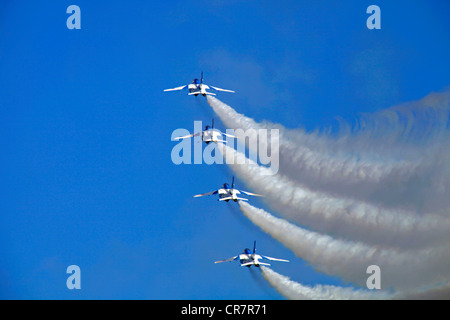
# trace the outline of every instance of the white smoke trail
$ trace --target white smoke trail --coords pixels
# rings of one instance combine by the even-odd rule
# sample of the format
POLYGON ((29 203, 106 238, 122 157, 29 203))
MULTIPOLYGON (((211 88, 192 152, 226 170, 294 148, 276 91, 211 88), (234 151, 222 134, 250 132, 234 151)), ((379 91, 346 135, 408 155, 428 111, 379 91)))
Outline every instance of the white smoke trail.
MULTIPOLYGON (((267 196, 269 205, 290 219, 320 231, 354 241, 336 239, 331 236, 307 230, 271 215, 246 203, 240 203, 241 210, 250 220, 320 271, 363 286, 368 276, 365 271, 369 265, 375 264, 381 268, 383 288, 396 289, 397 293, 389 298, 401 299, 437 295, 448 295, 448 288, 429 289, 450 282, 450 217, 449 213, 450 201, 450 132, 449 128, 450 90, 442 93, 433 93, 421 100, 362 117, 355 130, 349 128, 334 134, 330 132, 307 133, 302 130, 289 130, 281 126, 267 122, 259 123, 238 113, 215 98, 208 97, 208 102, 227 127, 235 129, 252 130, 249 140, 258 140, 258 129, 279 129, 280 174, 272 175, 263 167, 231 148, 220 144, 219 148, 234 171, 254 190, 267 196)), ((366 291, 328 286, 306 287, 270 271, 262 272, 270 279, 290 298, 337 299, 362 299, 366 291)), ((250 150, 256 151, 251 144, 247 144, 250 150)), ((265 147, 270 150, 270 139, 265 147)))
POLYGON ((261 166, 247 158, 241 153, 225 145, 219 144, 218 149, 224 156, 226 162, 238 176, 243 178, 247 185, 257 192, 262 194, 267 198, 269 205, 289 219, 324 233, 329 233, 343 238, 384 245, 408 247, 420 247, 434 243, 450 240, 450 220, 444 217, 428 215, 422 216, 403 210, 389 209, 382 209, 376 206, 345 198, 337 198, 321 193, 314 192, 300 186, 284 176, 268 174, 269 169, 261 166))
POLYGON ((285 297, 292 300, 385 300, 390 299, 399 300, 423 300, 450 299, 450 285, 444 285, 439 287, 421 291, 422 292, 393 293, 383 290, 374 290, 358 289, 351 287, 342 287, 327 285, 323 285, 307 286, 297 282, 293 281, 288 277, 280 274, 267 267, 261 266, 262 275, 266 281, 281 294, 285 297))
MULTIPOLYGON (((240 129, 246 130, 255 129, 270 129, 275 128, 280 130, 280 151, 283 156, 286 152, 288 159, 294 158, 296 164, 300 164, 306 171, 313 170, 326 176, 331 176, 338 173, 334 171, 341 171, 345 180, 352 179, 363 178, 367 180, 372 180, 379 181, 382 175, 384 170, 389 171, 397 169, 405 165, 401 163, 397 167, 391 163, 383 164, 388 168, 384 169, 381 165, 375 163, 371 164, 361 163, 361 161, 352 161, 352 159, 345 158, 340 161, 335 159, 325 157, 321 155, 324 152, 328 152, 326 148, 318 152, 311 149, 311 142, 304 143, 313 139, 312 136, 318 137, 317 133, 308 137, 303 131, 297 130, 297 134, 290 134, 288 130, 282 126, 269 123, 258 123, 242 114, 237 113, 234 109, 214 97, 207 96, 207 101, 226 126, 235 130, 240 129), (348 168, 342 168, 342 166, 348 166, 348 168)), ((250 140, 257 139, 257 131, 251 131, 254 136, 249 135, 250 140)), ((248 146, 251 148, 258 146, 248 146)), ((256 152, 258 150, 251 150, 256 152)))
POLYGON ((448 244, 426 249, 401 251, 394 248, 384 248, 377 246, 372 247, 360 242, 347 241, 334 239, 330 236, 307 230, 275 217, 263 210, 254 207, 247 203, 239 201, 240 208, 244 215, 265 232, 294 252, 298 256, 307 261, 318 270, 327 274, 341 277, 345 281, 349 281, 361 286, 365 286, 368 277, 366 273, 368 265, 378 265, 381 270, 382 288, 392 288, 397 291, 416 289, 441 283, 450 279, 450 260, 448 244))
POLYGON ((341 154, 351 154, 360 155, 369 154, 376 159, 383 162, 387 159, 410 159, 415 160, 428 155, 430 150, 436 149, 442 141, 447 140, 449 133, 448 129, 450 109, 450 86, 441 92, 434 92, 419 100, 392 107, 372 114, 366 113, 362 115, 353 128, 344 121, 339 122, 342 127, 336 135, 331 134, 331 129, 321 132, 307 133, 301 129, 289 130, 281 126, 268 123, 262 125, 270 127, 276 126, 281 128, 289 140, 299 145, 305 145, 318 152, 332 155, 341 154), (425 150, 427 150, 427 155, 417 154, 425 150))
POLYGON ((265 280, 281 294, 285 297, 292 300, 373 300, 378 299, 383 300, 391 298, 392 294, 388 292, 375 290, 373 291, 344 287, 340 287, 328 285, 315 285, 314 287, 306 286, 291 280, 287 277, 280 274, 267 267, 261 266, 262 274, 265 280))
MULTIPOLYGON (((450 144, 449 133, 447 129, 450 91, 438 94, 432 94, 413 105, 415 109, 408 105, 389 109, 371 117, 363 118, 364 124, 356 135, 341 133, 338 139, 333 139, 325 135, 316 133, 307 134, 302 130, 288 130, 280 125, 265 123, 257 123, 252 119, 236 112, 231 107, 212 97, 208 97, 208 102, 221 119, 228 127, 236 129, 267 129, 276 128, 280 130, 280 172, 305 183, 313 189, 320 189, 338 194, 393 206, 402 206, 406 208, 419 208, 421 212, 441 213, 447 215, 448 211, 440 212, 443 207, 435 203, 444 203, 450 206, 450 199, 446 196, 450 188, 450 171, 448 167, 450 160, 450 144), (410 110, 424 109, 434 111, 437 115, 425 122, 435 124, 421 130, 413 130, 415 122, 414 112, 410 110), (419 150, 410 143, 405 148, 398 137, 418 137, 420 132, 429 139, 419 145, 419 150), (408 120, 401 121, 401 117, 408 120)), ((257 136, 257 130, 252 133, 257 136)))
POLYGON ((410 300, 450 300, 450 282, 437 287, 425 290, 414 292, 410 292, 399 294, 394 295, 391 299, 410 300))
POLYGON ((331 137, 331 129, 320 132, 307 133, 302 129, 287 129, 281 125, 272 123, 267 121, 259 123, 250 118, 238 113, 232 108, 214 97, 207 97, 207 101, 216 113, 227 126, 234 129, 241 128, 245 130, 263 128, 268 129, 275 128, 280 129, 282 137, 286 137, 287 142, 291 142, 298 146, 304 146, 319 154, 334 155, 339 154, 346 155, 353 154, 360 158, 363 154, 368 154, 384 163, 387 158, 399 159, 404 158, 411 158, 417 161, 417 146, 422 151, 426 148, 436 148, 433 142, 446 140, 449 134, 448 130, 450 109, 450 87, 442 92, 432 93, 418 101, 410 102, 371 114, 363 114, 353 130, 346 122, 341 121, 342 129, 335 135, 331 137))

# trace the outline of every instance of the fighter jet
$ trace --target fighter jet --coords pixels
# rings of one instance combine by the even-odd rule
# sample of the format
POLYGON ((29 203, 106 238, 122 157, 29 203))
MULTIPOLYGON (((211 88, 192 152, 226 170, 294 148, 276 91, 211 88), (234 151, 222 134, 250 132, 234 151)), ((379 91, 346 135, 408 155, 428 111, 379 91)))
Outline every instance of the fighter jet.
POLYGON ((215 263, 219 263, 233 261, 235 260, 240 262, 241 266, 251 267, 253 265, 258 268, 261 265, 270 266, 270 264, 266 263, 260 262, 261 259, 264 259, 274 261, 289 262, 289 260, 274 258, 267 256, 256 254, 256 241, 254 241, 253 253, 249 250, 251 249, 245 248, 242 254, 223 260, 213 262, 215 263))
POLYGON ((211 142, 215 142, 216 143, 220 142, 222 143, 226 143, 228 142, 222 139, 222 135, 233 138, 237 138, 238 137, 228 134, 224 133, 216 129, 214 129, 214 119, 212 119, 212 126, 206 125, 203 131, 188 135, 174 138, 174 140, 179 140, 193 137, 202 135, 201 136, 203 141, 207 144, 211 142))
POLYGON ((237 195, 242 193, 247 195, 256 196, 264 196, 246 191, 241 190, 234 188, 234 176, 233 176, 231 185, 231 189, 228 183, 224 183, 222 187, 220 189, 206 193, 195 195, 193 196, 196 197, 200 197, 214 194, 218 194, 219 196, 218 202, 219 201, 224 201, 229 202, 227 201, 232 200, 236 202, 239 200, 248 201, 248 200, 249 199, 237 197, 239 196, 237 195))
POLYGON ((192 95, 197 96, 200 94, 204 96, 209 95, 215 96, 216 94, 211 92, 205 91, 207 90, 211 90, 234 93, 235 91, 220 88, 212 86, 209 86, 203 83, 203 73, 202 71, 200 80, 196 78, 193 80, 191 84, 169 89, 165 89, 164 92, 173 91, 177 91, 182 90, 187 88, 189 92, 188 95, 192 95))

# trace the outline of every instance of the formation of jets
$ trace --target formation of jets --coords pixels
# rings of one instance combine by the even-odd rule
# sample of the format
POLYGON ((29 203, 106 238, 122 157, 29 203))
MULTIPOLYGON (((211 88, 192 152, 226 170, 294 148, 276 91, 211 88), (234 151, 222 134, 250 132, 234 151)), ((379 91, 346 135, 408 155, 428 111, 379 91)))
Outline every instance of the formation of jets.
MULTIPOLYGON (((253 251, 247 248, 239 255, 224 260, 216 261, 214 263, 219 263, 233 261, 239 261, 241 266, 251 267, 252 266, 258 267, 262 265, 270 266, 270 263, 261 262, 261 260, 279 261, 284 262, 289 262, 288 260, 275 258, 263 255, 256 254, 256 240, 253 247, 253 251)), ((263 195, 253 193, 235 188, 234 183, 234 177, 232 177, 231 186, 227 183, 224 183, 221 188, 206 193, 194 195, 194 197, 201 197, 216 194, 218 194, 219 198, 218 201, 223 201, 227 202, 231 200, 235 202, 240 201, 248 201, 248 199, 238 196, 242 194, 253 196, 257 196, 262 197, 263 195)), ((234 93, 235 91, 229 90, 207 85, 203 83, 203 73, 202 71, 200 80, 196 78, 191 83, 186 85, 164 90, 164 92, 175 91, 188 90, 188 95, 198 96, 200 94, 204 96, 208 95, 215 96, 216 94, 206 90, 211 90, 234 93)), ((236 138, 236 137, 222 132, 214 128, 214 118, 211 126, 207 125, 203 131, 175 138, 174 140, 186 139, 198 136, 201 136, 203 142, 207 144, 211 142, 218 143, 226 143, 222 136, 226 136, 236 138)))
POLYGON ((203 83, 203 73, 202 71, 200 80, 196 78, 189 84, 169 89, 165 89, 164 92, 175 91, 179 91, 183 90, 187 88, 189 92, 188 91, 188 95, 192 95, 197 96, 200 94, 204 96, 209 95, 215 96, 217 94, 207 91, 208 90, 212 90, 226 92, 234 93, 235 91, 220 88, 212 86, 212 85, 209 86, 203 83))

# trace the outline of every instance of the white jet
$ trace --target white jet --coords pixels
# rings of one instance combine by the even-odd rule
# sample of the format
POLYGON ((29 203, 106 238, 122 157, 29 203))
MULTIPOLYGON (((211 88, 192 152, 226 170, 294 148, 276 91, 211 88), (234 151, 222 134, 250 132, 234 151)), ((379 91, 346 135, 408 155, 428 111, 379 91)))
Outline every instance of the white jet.
POLYGON ((215 263, 219 263, 233 261, 239 261, 242 267, 243 266, 249 267, 253 266, 258 267, 261 265, 271 266, 267 263, 260 262, 261 259, 264 259, 274 261, 289 262, 289 260, 275 258, 267 256, 256 254, 256 240, 254 243, 253 252, 250 251, 250 249, 246 248, 241 254, 224 260, 218 261, 213 262, 215 263))
POLYGON ((227 201, 232 200, 236 202, 239 200, 248 201, 248 199, 239 197, 237 195, 242 193, 248 195, 254 196, 258 196, 262 197, 264 195, 261 195, 241 190, 234 188, 234 176, 233 176, 232 180, 231 189, 228 183, 224 183, 222 187, 220 189, 206 193, 195 195, 193 196, 196 197, 200 197, 214 194, 218 194, 219 196, 218 202, 219 201, 224 201, 229 202, 227 201))
POLYGON ((211 142, 217 143, 219 142, 223 143, 227 143, 227 141, 223 140, 223 135, 229 137, 233 138, 237 138, 236 136, 224 133, 217 129, 214 129, 214 119, 212 119, 212 126, 206 125, 203 131, 188 135, 174 138, 174 140, 178 141, 178 140, 199 136, 201 136, 203 142, 204 141, 207 145, 211 142))
POLYGON ((210 92, 206 91, 209 90, 214 90, 218 91, 235 93, 235 91, 220 88, 212 86, 209 86, 203 83, 203 71, 201 74, 201 79, 194 79, 192 83, 190 84, 174 88, 169 89, 165 89, 164 92, 173 91, 177 91, 182 90, 187 88, 189 92, 188 95, 192 95, 197 96, 200 94, 204 96, 209 95, 215 96, 217 94, 210 92))

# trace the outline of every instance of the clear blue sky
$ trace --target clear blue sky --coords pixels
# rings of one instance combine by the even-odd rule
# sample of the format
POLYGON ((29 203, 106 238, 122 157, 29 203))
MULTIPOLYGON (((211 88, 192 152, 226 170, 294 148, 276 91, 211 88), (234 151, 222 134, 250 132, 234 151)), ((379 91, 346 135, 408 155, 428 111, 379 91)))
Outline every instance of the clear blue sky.
MULTIPOLYGON (((274 270, 304 284, 343 284, 339 279, 320 274, 245 219, 235 203, 219 203, 213 198, 194 199, 191 195, 212 190, 232 177, 225 166, 191 165, 173 165, 170 157, 174 142, 170 141, 172 131, 178 128, 193 130, 194 119, 209 122, 213 114, 203 97, 189 97, 184 93, 163 93, 163 89, 186 84, 205 71, 205 83, 236 90, 236 94, 221 93, 218 98, 256 120, 268 119, 290 127, 321 128, 334 124, 336 115, 352 121, 361 112, 371 112, 422 97, 450 85, 450 3, 444 0, 426 1, 245 1, 6 1, 0 4, 0 298, 45 299, 283 299, 266 284, 257 270, 253 273, 235 263, 215 265, 213 261, 234 256, 256 240, 261 253, 291 260, 290 264, 274 263, 274 270), (66 268, 73 263, 81 267, 81 290, 68 290, 66 268), (68 30, 66 9, 71 3, 81 7, 81 30, 68 30), (381 7, 381 30, 368 30, 366 9, 371 3, 381 7)), ((268 209, 265 203, 251 199, 253 204, 268 209)))

